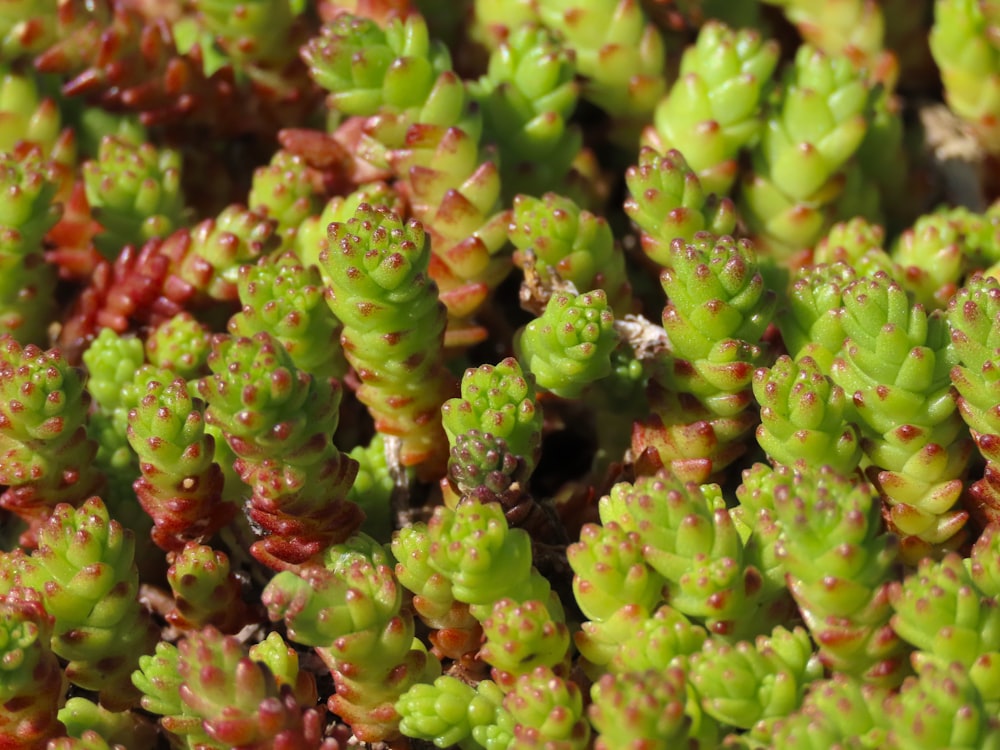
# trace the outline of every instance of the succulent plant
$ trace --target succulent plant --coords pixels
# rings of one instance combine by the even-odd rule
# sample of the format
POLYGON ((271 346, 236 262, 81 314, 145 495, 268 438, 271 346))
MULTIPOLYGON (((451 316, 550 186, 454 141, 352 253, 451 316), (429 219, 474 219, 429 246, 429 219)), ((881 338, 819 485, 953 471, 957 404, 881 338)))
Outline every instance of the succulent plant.
POLYGON ((696 43, 686 50, 681 60, 678 79, 657 106, 652 125, 643 133, 643 140, 663 155, 672 150, 679 151, 699 179, 706 193, 723 196, 729 193, 737 174, 737 158, 742 149, 755 145, 763 127, 762 104, 767 96, 778 60, 779 48, 774 40, 766 40, 754 29, 733 30, 718 21, 708 21, 700 29, 696 43))
POLYGON ((785 567, 788 587, 818 647, 820 659, 835 672, 887 687, 896 687, 906 674, 906 649, 890 625, 889 587, 897 552, 897 539, 881 531, 881 508, 869 486, 850 474, 840 474, 828 465, 817 471, 812 462, 805 462, 796 473, 780 470, 774 491, 775 518, 782 529, 777 552, 785 567))
POLYGON ((3 668, 0 695, 4 711, 0 719, 0 731, 11 748, 29 750, 45 747, 48 739, 63 728, 58 718, 68 684, 50 643, 55 619, 45 609, 41 595, 36 589, 14 587, 0 596, 0 626, 3 668))
POLYGON ((446 454, 439 414, 441 405, 451 392, 454 381, 441 362, 445 316, 427 272, 429 254, 423 227, 415 220, 404 224, 391 210, 361 204, 354 217, 345 223, 335 222, 330 226, 331 247, 320 255, 320 262, 331 276, 331 292, 326 302, 344 325, 343 339, 345 355, 363 382, 357 394, 375 418, 377 431, 400 438, 402 463, 407 466, 428 464, 428 472, 444 466, 446 454))
POLYGON ((85 689, 99 691, 101 703, 112 710, 125 710, 137 704, 139 699, 131 685, 130 675, 140 656, 153 650, 157 637, 157 630, 148 612, 138 601, 138 572, 134 563, 135 538, 110 517, 100 498, 92 497, 76 509, 67 504, 59 504, 39 532, 37 549, 29 556, 17 551, 7 563, 15 586, 31 587, 40 593, 45 610, 53 615, 51 647, 55 654, 68 661, 65 673, 71 683, 85 689))
POLYGON ((631 311, 634 304, 626 271, 624 255, 616 248, 612 230, 605 220, 581 208, 571 199, 552 193, 547 193, 539 198, 529 194, 518 194, 513 201, 513 213, 509 230, 510 240, 516 248, 514 262, 523 267, 528 260, 527 252, 533 253, 535 267, 542 284, 555 285, 556 273, 560 281, 572 283, 578 290, 599 287, 608 293, 610 306, 623 314, 631 311))
POLYGON ((210 627, 189 634, 176 646, 160 642, 155 657, 145 657, 133 680, 145 694, 142 705, 152 712, 160 714, 162 727, 181 741, 208 748, 251 747, 269 743, 275 747, 290 746, 331 750, 336 747, 335 740, 324 739, 322 731, 323 709, 315 706, 316 688, 311 676, 297 670, 293 651, 291 667, 297 678, 290 684, 269 668, 266 655, 254 659, 236 637, 224 635, 210 627))
POLYGON ((939 0, 935 5, 935 21, 929 37, 930 49, 940 67, 948 103, 954 112, 969 123, 985 147, 993 152, 1000 146, 995 125, 991 122, 997 111, 999 51, 991 33, 997 22, 996 8, 989 3, 971 2, 967 0, 939 0))
POLYGON ((198 381, 199 392, 208 404, 205 414, 208 424, 218 427, 237 459, 233 467, 253 491, 248 504, 248 515, 261 529, 265 537, 253 545, 253 554, 272 568, 281 569, 315 560, 330 545, 347 539, 359 526, 364 514, 345 497, 357 472, 357 464, 332 444, 332 435, 339 418, 340 385, 334 379, 314 379, 296 367, 287 351, 266 332, 251 338, 216 337, 208 363, 214 375, 198 381))
POLYGON ((749 242, 701 235, 691 245, 676 239, 670 246, 670 261, 661 274, 661 283, 670 300, 663 312, 663 324, 671 343, 671 356, 660 359, 647 389, 651 408, 650 418, 637 422, 633 430, 632 451, 643 455, 651 470, 667 465, 690 481, 704 482, 733 461, 745 450, 740 440, 756 426, 750 378, 756 365, 763 364, 764 354, 760 340, 775 308, 776 296, 766 286, 758 268, 755 250, 749 242))
POLYGON ((21 344, 44 344, 47 325, 55 318, 54 297, 56 276, 52 267, 45 263, 43 253, 43 237, 59 219, 60 207, 53 202, 58 186, 51 161, 44 161, 38 148, 27 148, 20 155, 5 151, 0 159, 0 189, 8 198, 0 218, 0 334, 13 335, 21 344))
POLYGON ((515 342, 519 356, 526 364, 539 386, 557 395, 568 398, 579 398, 585 386, 611 374, 611 352, 618 343, 613 326, 614 318, 603 289, 575 296, 562 293, 553 294, 543 314, 528 324, 515 342))
POLYGON ((664 39, 659 29, 647 19, 641 6, 624 0, 602 0, 584 7, 569 0, 541 0, 537 5, 538 18, 543 25, 562 36, 567 47, 574 52, 578 71, 584 77, 583 96, 620 120, 618 127, 624 132, 619 136, 625 142, 637 135, 636 124, 648 118, 664 89, 664 39))
POLYGON ((466 370, 461 380, 461 397, 447 400, 442 406, 442 423, 449 440, 453 445, 458 436, 471 430, 478 430, 504 440, 511 452, 525 462, 529 475, 539 455, 542 424, 542 413, 537 401, 534 376, 524 371, 516 358, 507 358, 495 365, 484 365, 466 370))
POLYGON ((235 633, 250 619, 250 609, 242 599, 242 587, 239 580, 233 575, 228 557, 222 552, 196 542, 188 542, 176 556, 167 571, 167 579, 175 598, 175 607, 165 616, 173 626, 189 630, 196 630, 210 625, 226 633, 235 633))
POLYGON ((786 255, 814 244, 833 222, 835 201, 844 189, 843 171, 864 140, 872 115, 871 86, 847 58, 828 55, 805 44, 797 51, 794 64, 784 80, 780 100, 770 111, 759 142, 753 152, 753 174, 745 178, 741 187, 742 209, 750 230, 775 252, 786 255))
POLYGON ((709 232, 719 237, 731 235, 735 229, 735 208, 730 200, 708 195, 696 173, 690 168, 683 154, 674 148, 660 154, 647 146, 640 151, 638 164, 626 170, 626 181, 631 194, 624 204, 625 211, 640 228, 643 251, 658 264, 666 267, 671 261, 671 248, 674 241, 692 242, 699 232, 709 232))
POLYGON ((227 328, 233 335, 249 337, 264 331, 277 338, 288 351, 297 367, 318 378, 342 378, 348 368, 340 343, 341 325, 325 302, 322 280, 318 268, 301 266, 294 254, 290 251, 275 258, 266 259, 253 266, 241 265, 238 286, 243 309, 231 318, 227 328))
POLYGON ((337 689, 329 701, 330 708, 350 724, 356 736, 367 741, 390 740, 399 736, 398 725, 400 718, 393 704, 411 686, 422 679, 428 658, 427 652, 415 646, 413 618, 402 607, 402 593, 385 550, 370 538, 355 536, 352 542, 328 549, 326 568, 310 570, 305 579, 288 571, 279 574, 267 585, 263 597, 272 620, 284 619, 291 640, 314 647, 332 672, 337 689))
POLYGON ((102 141, 98 158, 87 163, 83 170, 88 199, 104 231, 97 238, 98 245, 106 254, 113 255, 126 244, 139 244, 153 237, 166 235, 183 224, 183 197, 181 193, 180 154, 171 150, 158 150, 149 143, 138 146, 126 140, 109 137, 102 141))
POLYGON ((692 721, 685 711, 686 695, 686 675, 681 668, 673 668, 664 673, 651 670, 603 676, 592 688, 593 702, 588 710, 591 721, 601 733, 594 746, 602 750, 625 746, 645 746, 651 748, 666 748, 673 742, 684 742, 689 738, 692 721))
POLYGON ((32 543, 38 526, 58 503, 66 502, 79 505, 101 487, 102 479, 92 463, 99 446, 88 437, 85 422, 86 402, 80 373, 69 365, 58 350, 43 351, 32 344, 22 348, 9 334, 0 338, 0 446, 3 458, 0 480, 7 488, 0 498, 0 504, 26 521, 30 527, 25 541, 32 543))
POLYGON ((471 89, 472 98, 479 103, 483 116, 483 139, 505 155, 500 164, 500 180, 505 203, 520 193, 539 195, 547 191, 564 188, 573 163, 582 147, 582 135, 579 129, 568 124, 579 95, 574 54, 564 47, 544 28, 527 25, 516 29, 492 52, 486 74, 471 89))
POLYGON ((1000 216, 996 95, 999 12, 991 0, 746 0, 317 0, 58 0, 0 2, 0 590, 0 747, 97 750, 148 747, 336 750, 361 744, 491 750, 530 748, 822 748, 999 747, 1000 443, 1000 216))
POLYGON ((971 445, 962 428, 948 373, 958 361, 941 314, 927 313, 921 305, 912 303, 903 289, 881 271, 872 276, 854 281, 844 290, 841 320, 846 335, 842 356, 836 359, 831 370, 832 379, 852 396, 865 451, 871 463, 867 472, 887 503, 891 527, 903 537, 903 555, 911 559, 924 553, 907 550, 960 545, 968 513, 958 505, 971 445))
POLYGON ((805 356, 796 361, 786 355, 781 357, 769 368, 760 368, 754 373, 753 387, 755 396, 761 407, 761 424, 757 429, 757 440, 774 462, 791 466, 801 463, 814 466, 828 465, 842 474, 849 474, 857 467, 861 457, 861 447, 857 428, 846 420, 847 406, 845 392, 825 375, 811 357, 805 356))

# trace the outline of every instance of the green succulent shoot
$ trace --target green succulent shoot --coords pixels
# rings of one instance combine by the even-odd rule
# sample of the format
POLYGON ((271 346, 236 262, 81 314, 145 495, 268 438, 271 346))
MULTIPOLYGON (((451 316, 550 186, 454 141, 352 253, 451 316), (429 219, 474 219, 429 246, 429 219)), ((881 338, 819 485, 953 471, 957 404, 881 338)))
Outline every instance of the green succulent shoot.
POLYGON ((977 748, 990 749, 1000 747, 1000 728, 966 671, 959 664, 945 665, 926 663, 918 671, 918 675, 908 678, 896 696, 886 701, 885 708, 890 729, 884 741, 891 747, 945 746, 955 748, 977 748))
POLYGON ((388 541, 392 534, 393 526, 393 513, 392 502, 397 480, 395 467, 390 466, 386 452, 385 437, 377 432, 367 445, 361 444, 352 449, 348 455, 358 463, 358 471, 347 498, 360 507, 366 516, 360 530, 381 541, 388 541))
POLYGON ((1000 435, 1000 415, 996 410, 997 396, 1000 391, 1000 364, 996 355, 1000 347, 1000 336, 996 324, 1000 317, 1000 283, 995 278, 977 275, 970 279, 949 304, 947 315, 952 343, 960 360, 951 371, 951 380, 959 395, 958 404, 961 415, 969 427, 983 456, 990 462, 1000 463, 1000 444, 991 436, 1000 435))
POLYGON ((59 720, 65 725, 67 737, 54 740, 67 743, 63 750, 70 750, 81 747, 85 750, 103 750, 107 748, 114 750, 138 746, 151 746, 157 742, 157 728, 147 717, 131 712, 111 711, 83 696, 73 696, 67 700, 59 712, 59 720))
POLYGON ((889 596, 895 613, 892 618, 892 627, 899 637, 913 645, 920 653, 919 663, 934 663, 943 668, 956 662, 967 670, 977 688, 993 698, 1000 697, 1000 675, 993 656, 1000 648, 1000 613, 994 600, 978 588, 962 560, 953 552, 939 561, 925 559, 916 570, 901 581, 893 581, 889 587, 889 596))
POLYGON ((473 22, 469 32, 471 37, 488 49, 493 51, 507 38, 513 30, 538 23, 538 12, 533 0, 502 0, 498 2, 477 2, 473 4, 474 15, 473 22))
MULTIPOLYGON (((704 628, 691 622, 685 615, 665 604, 658 607, 650 616, 642 613, 636 618, 637 608, 628 606, 614 615, 606 623, 625 627, 613 644, 611 659, 606 664, 611 673, 618 674, 651 670, 666 672, 673 663, 683 663, 683 657, 689 656, 701 650, 708 635, 704 628)), ((583 646, 584 640, 578 636, 578 645, 583 646)))
POLYGON ((645 557, 645 540, 636 530, 626 532, 618 523, 612 521, 602 525, 586 524, 581 531, 579 541, 567 548, 567 558, 574 571, 573 588, 577 603, 584 615, 591 621, 602 622, 608 620, 624 606, 634 605, 649 613, 653 612, 662 600, 665 578, 648 564, 645 557))
POLYGON ((54 618, 46 611, 41 594, 36 589, 15 587, 0 595, 0 707, 0 733, 11 748, 33 750, 45 748, 48 739, 61 733, 64 728, 58 718, 58 713, 65 699, 67 681, 60 664, 50 645, 53 629, 54 618))
POLYGON ((822 674, 822 667, 815 657, 808 633, 800 627, 790 631, 779 626, 768 636, 759 636, 754 643, 743 641, 733 645, 719 639, 711 639, 691 660, 689 679, 699 698, 703 710, 724 725, 766 733, 768 724, 793 712, 801 705, 807 685, 822 674), (757 722, 764 722, 763 728, 757 722))
POLYGON ((188 542, 174 558, 167 572, 167 580, 175 599, 175 606, 166 616, 171 625, 182 629, 191 630, 210 625, 226 633, 236 633, 249 619, 250 610, 242 598, 242 587, 239 580, 232 573, 229 559, 223 552, 196 542, 188 542))
POLYGON ((687 675, 683 668, 675 666, 663 671, 651 670, 604 675, 591 688, 592 703, 588 709, 589 719, 600 734, 595 743, 595 750, 611 750, 622 747, 643 747, 652 750, 663 750, 690 742, 694 723, 687 709, 688 702, 687 675))
POLYGON ((276 231, 276 223, 260 213, 248 209, 238 204, 232 204, 223 209, 217 216, 204 220, 182 234, 186 250, 177 270, 177 275, 212 300, 233 301, 238 300, 238 279, 240 268, 245 264, 251 263, 280 246, 280 238, 276 231))
POLYGON ((514 723, 514 739, 510 747, 531 747, 560 746, 572 750, 583 750, 588 746, 592 730, 586 718, 581 691, 576 683, 558 676, 550 668, 539 666, 530 672, 519 677, 504 699, 504 708, 509 711, 514 723))
POLYGON ((671 245, 676 239, 691 243, 699 232, 708 232, 718 237, 734 234, 736 222, 735 207, 729 199, 709 195, 681 152, 673 148, 662 153, 645 146, 640 152, 638 164, 627 169, 625 177, 630 194, 624 204, 625 211, 640 228, 642 249, 657 265, 666 266, 671 262, 671 245))
POLYGON ((337 111, 349 115, 371 115, 381 110, 398 112, 423 103, 439 74, 451 68, 450 57, 444 45, 430 39, 424 19, 419 14, 410 15, 406 21, 395 20, 384 29, 369 19, 342 13, 334 22, 323 27, 321 35, 311 40, 302 53, 315 80, 330 93, 330 102, 337 111))
POLYGON ((425 464, 428 472, 445 465, 447 450, 440 419, 440 406, 450 394, 455 382, 442 364, 441 354, 446 315, 426 270, 430 255, 423 227, 416 220, 405 223, 388 209, 361 204, 352 220, 330 224, 330 248, 322 252, 319 259, 332 283, 326 303, 344 326, 342 337, 345 354, 362 381, 357 394, 373 416, 378 431, 401 439, 401 462, 406 466, 425 464))
POLYGON ((632 450, 649 469, 643 473, 653 473, 661 466, 670 466, 687 480, 705 482, 744 452, 742 440, 756 424, 751 387, 753 370, 763 362, 765 351, 760 340, 772 317, 777 300, 773 290, 768 289, 760 272, 755 249, 750 242, 699 234, 690 245, 678 240, 670 245, 670 261, 661 274, 661 284, 669 299, 661 320, 670 340, 672 353, 658 362, 648 388, 651 415, 633 426, 632 450))
POLYGON ((540 666, 550 667, 563 672, 568 664, 571 640, 568 627, 562 618, 554 618, 546 603, 536 600, 517 602, 513 599, 503 598, 494 603, 491 613, 483 622, 484 643, 480 651, 480 657, 493 668, 494 681, 509 689, 512 685, 512 681, 540 666))
MULTIPOLYGON (((761 622, 746 613, 765 603, 762 576, 746 557, 744 545, 721 496, 709 486, 702 488, 692 483, 685 484, 665 471, 653 477, 642 477, 634 483, 618 482, 598 504, 603 525, 617 524, 623 533, 639 535, 642 553, 642 565, 649 565, 665 582, 666 598, 672 607, 704 624, 709 631, 730 639, 739 638, 742 630, 755 634, 761 622)), ((622 589, 620 584, 610 589, 615 596, 622 589)))
POLYGON ((614 316, 603 290, 598 289, 576 296, 560 292, 553 294, 542 315, 528 324, 514 341, 519 358, 533 374, 539 386, 565 398, 577 398, 587 385, 611 374, 611 352, 618 344, 618 337, 614 329, 614 316))
POLYGON ((799 710, 773 724, 773 744, 784 746, 799 746, 813 750, 835 747, 839 743, 861 742, 861 747, 884 746, 887 720, 882 707, 888 695, 885 689, 838 674, 830 679, 813 683, 799 710))
POLYGON ((127 439, 139 462, 141 476, 134 481, 133 488, 140 503, 153 522, 152 538, 162 549, 180 551, 187 541, 209 537, 228 523, 236 511, 235 505, 224 501, 222 493, 224 474, 215 459, 214 439, 205 432, 203 405, 193 399, 186 381, 179 377, 168 383, 151 380, 133 408, 128 411, 127 439))
POLYGON ((899 267, 898 278, 920 303, 929 309, 945 307, 960 285, 969 259, 966 253, 963 223, 960 218, 956 220, 945 211, 922 216, 908 229, 901 234, 893 249, 892 258, 899 267))
MULTIPOLYGON (((14 69, 5 63, 0 71, 0 112, 4 113, 3 126, 0 130, 0 150, 11 153, 18 142, 28 142, 41 148, 47 154, 61 133, 61 118, 58 106, 54 99, 46 97, 38 77, 32 73, 14 69)), ((30 24, 21 24, 22 29, 27 31, 30 24)), ((13 15, 9 21, 20 20, 13 15)))
POLYGON ((531 540, 527 532, 519 528, 509 528, 502 508, 496 503, 483 504, 474 500, 460 503, 454 510, 443 506, 437 508, 428 525, 427 534, 430 546, 427 562, 432 570, 441 574, 451 583, 451 594, 456 600, 466 603, 474 617, 482 622, 491 614, 494 602, 506 597, 518 602, 538 600, 559 610, 558 599, 550 600, 548 582, 533 567, 531 540))
POLYGON ((851 395, 864 440, 863 447, 872 465, 866 470, 888 504, 892 527, 903 536, 903 556, 913 563, 933 546, 953 548, 962 542, 968 513, 958 506, 965 470, 972 448, 951 390, 950 371, 958 360, 944 319, 939 312, 928 314, 921 305, 913 303, 902 288, 881 272, 854 282, 845 289, 840 320, 847 335, 842 356, 835 360, 831 373, 833 380, 851 395))
POLYGON ((138 145, 120 138, 108 137, 102 140, 98 157, 84 164, 83 173, 87 197, 103 230, 95 240, 106 255, 114 257, 125 244, 140 244, 153 237, 163 237, 184 224, 184 200, 181 190, 181 162, 179 153, 168 149, 159 150, 149 143, 138 145))
POLYGON ((209 363, 212 375, 198 381, 198 391, 208 404, 205 414, 207 423, 220 430, 236 457, 234 467, 242 480, 252 488, 247 513, 264 535, 250 550, 258 559, 277 570, 293 567, 317 558, 329 546, 345 540, 359 527, 364 514, 346 496, 357 472, 357 464, 333 445, 332 436, 338 424, 341 390, 338 380, 313 378, 296 367, 288 351, 265 331, 250 338, 215 337, 209 363))
POLYGON ((172 371, 178 376, 189 380, 205 374, 207 361, 210 350, 210 336, 208 328, 188 312, 181 312, 156 327, 150 334, 146 341, 145 350, 146 357, 150 363, 159 368, 172 371))
MULTIPOLYGON (((839 2, 830 6, 819 8, 804 0, 766 0, 769 4, 781 7, 787 19, 795 25, 805 40, 828 53, 849 57, 859 67, 871 70, 877 64, 879 53, 884 52, 887 8, 854 2, 839 2)), ((905 26, 905 21, 898 25, 905 26)))
POLYGON ((625 256, 616 245, 610 225, 605 219, 583 209, 569 198, 553 193, 547 193, 539 198, 524 194, 515 196, 509 232, 511 242, 516 248, 514 260, 520 267, 527 265, 529 252, 535 256, 534 266, 542 284, 553 285, 557 278, 572 283, 578 289, 602 288, 607 292, 610 305, 621 315, 631 311, 634 304, 625 263, 625 256))
POLYGON ((137 399, 137 390, 134 385, 145 358, 143 342, 136 336, 120 336, 110 328, 103 328, 81 355, 88 372, 87 389, 92 398, 92 406, 90 418, 90 432, 100 444, 97 460, 107 470, 127 472, 135 467, 135 459, 128 447, 126 436, 128 410, 132 407, 137 399))
POLYGON ((862 451, 857 428, 847 421, 848 405, 844 391, 821 372, 816 362, 806 355, 797 361, 783 355, 769 368, 759 368, 754 375, 753 386, 754 394, 761 408, 761 424, 757 429, 757 441, 773 461, 791 466, 801 463, 813 466, 828 465, 841 474, 849 474, 859 465, 862 451))
POLYGON ((463 659, 476 652, 481 644, 482 630, 479 622, 470 611, 469 604, 455 598, 453 584, 446 571, 442 572, 432 562, 432 540, 427 523, 419 522, 400 529, 393 534, 391 549, 396 561, 395 572, 400 583, 413 594, 413 608, 416 614, 431 630, 428 638, 433 647, 432 653, 440 658, 463 659))
POLYGON ((906 649, 888 623, 892 613, 888 598, 888 585, 894 573, 898 546, 896 538, 882 531, 881 506, 868 483, 825 466, 819 470, 811 463, 793 472, 779 466, 773 490, 775 518, 782 529, 776 552, 785 567, 787 584, 811 633, 819 647, 819 657, 831 670, 889 688, 896 687, 906 674, 906 649))
POLYGON ((833 222, 831 206, 844 188, 844 180, 838 177, 862 143, 872 116, 871 85, 847 58, 827 55, 804 44, 798 51, 784 81, 779 100, 769 114, 759 143, 753 152, 753 172, 743 179, 741 195, 743 215, 750 229, 768 248, 786 258, 793 252, 812 246, 833 222))
POLYGON ((144 657, 133 677, 136 686, 144 693, 143 707, 161 716, 160 725, 177 740, 194 746, 217 750, 229 747, 271 745, 303 748, 307 750, 330 750, 323 738, 324 708, 316 706, 317 693, 314 680, 292 662, 297 678, 287 682, 287 671, 258 645, 253 656, 235 636, 227 636, 212 627, 188 634, 177 646, 162 642, 158 646, 155 655, 144 657))
POLYGON ((885 239, 885 230, 881 225, 873 223, 859 216, 834 224, 826 235, 818 241, 813 251, 813 266, 826 265, 842 262, 854 269, 859 276, 869 275, 880 269, 890 274, 894 268, 892 260, 884 249, 885 239))
POLYGON ((494 365, 486 364, 467 369, 461 380, 461 395, 442 404, 442 423, 450 444, 454 445, 459 435, 475 430, 503 439, 511 453, 524 461, 528 475, 539 457, 542 425, 542 411, 537 399, 534 374, 524 372, 517 359, 509 357, 494 365))
POLYGON ((969 510, 981 523, 988 524, 994 521, 1000 495, 1000 442, 996 437, 1000 432, 1000 416, 996 408, 1000 368, 995 322, 1000 314, 1000 289, 995 279, 975 273, 952 299, 947 312, 952 344, 960 360, 951 370, 951 381, 957 393, 958 409, 980 453, 987 461, 983 475, 968 488, 969 510))
POLYGON ((935 21, 930 32, 929 43, 935 62, 939 65, 946 98, 950 108, 971 126, 982 144, 993 153, 1000 149, 1000 134, 995 121, 1000 108, 1000 50, 993 33, 1000 18, 993 4, 961 0, 939 0, 935 5, 935 21))
POLYGON ((618 138, 633 147, 639 129, 652 112, 664 89, 665 44, 661 32, 646 16, 641 6, 626 0, 602 0, 583 6, 573 0, 541 0, 537 4, 537 14, 542 24, 562 37, 566 46, 574 52, 578 71, 584 77, 583 96, 618 119, 618 138))
POLYGON ((788 296, 786 314, 777 315, 775 322, 781 332, 783 341, 790 355, 796 360, 806 356, 813 358, 822 373, 829 375, 833 361, 840 352, 846 337, 841 320, 844 289, 859 277, 852 264, 838 260, 830 264, 821 264, 801 269, 793 275, 788 296))
POLYGON ((774 40, 766 40, 754 29, 735 30, 718 21, 708 21, 701 27, 695 44, 688 48, 682 57, 678 79, 656 108, 653 124, 644 131, 642 140, 662 154, 675 149, 681 153, 700 180, 706 193, 727 195, 737 176, 737 160, 740 150, 755 144, 763 125, 762 105, 771 86, 771 78, 778 61, 779 47, 774 40))
POLYGON ((287 571, 280 573, 266 587, 263 599, 272 620, 284 620, 291 640, 314 647, 331 670, 337 688, 329 703, 331 709, 348 722, 359 739, 371 742, 395 739, 399 734, 399 716, 393 705, 405 691, 422 679, 429 657, 415 640, 412 614, 402 608, 403 590, 397 581, 386 550, 372 539, 357 534, 348 543, 329 548, 325 568, 305 571, 303 576, 287 571))
POLYGON ((273 2, 258 0, 236 2, 232 0, 196 0, 199 17, 206 29, 229 58, 248 67, 255 65, 278 68, 285 66, 294 56, 291 32, 297 15, 301 12, 301 5, 293 0, 280 0, 273 2))
MULTIPOLYGON (((414 685, 402 695, 395 705, 401 716, 400 729, 405 736, 432 742, 438 747, 459 746, 462 750, 492 747, 475 740, 493 730, 506 712, 502 705, 504 694, 492 680, 481 680, 475 688, 453 676, 442 675, 429 684, 421 683, 414 685)), ((503 738, 509 743, 509 734, 503 738)))
POLYGON ((330 199, 319 213, 304 219, 298 226, 294 239, 293 248, 304 266, 318 266, 325 285, 330 283, 326 270, 319 262, 319 257, 322 251, 329 249, 330 241, 327 230, 331 222, 346 222, 353 218, 359 206, 363 203, 374 206, 385 206, 397 214, 402 214, 404 209, 398 192, 385 182, 377 181, 363 184, 346 196, 336 196, 330 199))
POLYGON ((348 368, 340 344, 341 326, 324 300, 324 286, 318 269, 313 266, 305 267, 299 263, 295 255, 290 251, 275 258, 267 258, 254 265, 240 266, 238 285, 240 299, 243 309, 229 320, 228 329, 235 336, 251 336, 264 330, 279 340, 289 353, 297 366, 315 377, 328 378, 342 378, 348 368))
POLYGON ((320 195, 316 184, 317 180, 304 157, 279 149, 267 165, 255 170, 251 187, 247 199, 248 208, 254 211, 262 211, 277 222, 277 229, 284 239, 283 248, 293 245, 300 225, 320 210, 320 195))
POLYGON ((13 567, 15 584, 33 588, 41 593, 46 611, 54 617, 51 643, 53 652, 67 661, 66 676, 74 685, 99 692, 102 705, 114 710, 125 710, 137 704, 139 696, 132 686, 130 676, 140 656, 153 651, 158 631, 149 614, 138 601, 138 572, 134 563, 135 540, 132 533, 110 518, 102 500, 93 496, 77 510, 66 504, 56 506, 51 517, 39 531, 38 547, 30 556, 19 554, 7 562, 13 567))
MULTIPOLYGON (((775 303, 775 293, 767 289, 759 270, 755 249, 750 243, 726 238, 716 239, 697 236, 693 244, 672 243, 669 262, 661 275, 661 283, 670 301, 663 314, 663 323, 670 337, 675 356, 692 362, 697 367, 703 359, 711 360, 713 351, 729 338, 751 345, 757 345, 773 314, 775 303)), ((702 376, 712 384, 719 378, 709 369, 702 376)), ((722 385, 721 390, 730 390, 737 382, 728 387, 722 385)), ((746 377, 734 372, 736 378, 746 377)))
POLYGON ((0 482, 7 487, 0 499, 0 503, 32 526, 24 540, 32 545, 37 527, 60 501, 78 505, 101 487, 102 479, 93 462, 99 446, 88 437, 85 424, 87 407, 80 372, 71 366, 57 349, 43 351, 32 344, 22 348, 11 336, 0 336, 0 455, 0 482))
POLYGON ((582 136, 578 127, 568 125, 579 95, 574 56, 545 28, 530 25, 519 27, 491 54, 486 74, 477 82, 470 85, 472 97, 479 103, 483 114, 484 140, 496 145, 503 155, 500 165, 500 178, 505 203, 521 192, 539 196, 547 190, 564 190, 571 166, 582 146, 582 136))
POLYGON ((36 149, 27 149, 20 156, 5 152, 0 157, 0 190, 6 197, 0 216, 0 334, 11 334, 22 344, 42 344, 47 338, 47 327, 55 317, 55 270, 43 260, 43 236, 57 221, 61 210, 55 200, 57 187, 52 171, 36 149))

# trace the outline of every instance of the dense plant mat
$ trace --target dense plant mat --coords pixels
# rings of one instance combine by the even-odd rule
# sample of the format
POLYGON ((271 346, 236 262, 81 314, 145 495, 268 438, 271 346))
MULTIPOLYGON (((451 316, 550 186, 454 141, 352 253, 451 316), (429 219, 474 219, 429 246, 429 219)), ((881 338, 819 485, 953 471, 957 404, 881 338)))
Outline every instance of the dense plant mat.
POLYGON ((1000 30, 1000 8, 986 0, 503 0, 8 0, 0 20, 0 749, 423 748, 610 750, 668 748, 1000 748, 1000 30))

